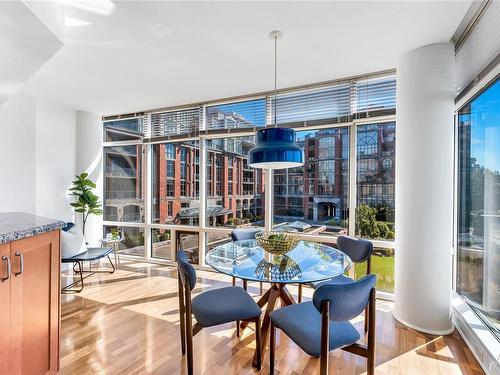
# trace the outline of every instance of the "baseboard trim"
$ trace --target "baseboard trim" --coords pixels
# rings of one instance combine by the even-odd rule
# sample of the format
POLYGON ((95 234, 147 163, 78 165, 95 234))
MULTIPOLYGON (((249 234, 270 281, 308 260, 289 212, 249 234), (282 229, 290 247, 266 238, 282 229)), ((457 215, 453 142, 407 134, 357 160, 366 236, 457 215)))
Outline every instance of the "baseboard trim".
POLYGON ((437 331, 430 330, 419 327, 416 326, 405 321, 396 315, 395 311, 393 310, 392 314, 395 319, 402 324, 410 328, 423 333, 439 336, 448 335, 454 332, 455 328, 452 324, 451 328, 447 330, 437 331))

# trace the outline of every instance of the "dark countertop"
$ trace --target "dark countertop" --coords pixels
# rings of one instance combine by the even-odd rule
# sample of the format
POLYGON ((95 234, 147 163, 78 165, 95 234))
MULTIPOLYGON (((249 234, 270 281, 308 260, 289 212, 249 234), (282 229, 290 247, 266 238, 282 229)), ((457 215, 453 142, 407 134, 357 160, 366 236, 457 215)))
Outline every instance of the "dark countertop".
POLYGON ((22 212, 0 212, 0 244, 9 242, 37 235, 43 233, 62 228, 65 226, 65 222, 57 220, 22 212))

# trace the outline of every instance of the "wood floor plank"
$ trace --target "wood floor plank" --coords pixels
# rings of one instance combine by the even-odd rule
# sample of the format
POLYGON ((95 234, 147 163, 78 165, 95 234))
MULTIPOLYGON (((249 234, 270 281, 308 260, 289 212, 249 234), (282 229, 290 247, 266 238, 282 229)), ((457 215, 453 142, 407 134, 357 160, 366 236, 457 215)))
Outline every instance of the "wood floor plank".
MULTIPOLYGON (((86 287, 81 294, 62 296, 61 374, 186 374, 185 358, 181 354, 179 331, 176 270, 172 267, 142 263, 123 262, 121 268, 113 274, 100 274, 86 280, 86 287)), ((403 326, 391 316, 392 302, 377 301, 377 339, 376 373, 381 375, 404 374, 479 375, 484 373, 457 331, 446 337, 426 335, 403 326)), ((238 339, 233 323, 204 329, 194 337, 194 374, 220 375, 225 374, 269 374, 269 360, 268 349, 264 354, 261 372, 251 366, 255 345, 253 324, 249 325, 238 339)), ((308 356, 281 332, 277 329, 276 352, 276 374, 284 375, 317 374, 319 370, 319 360, 308 356)), ((366 360, 338 349, 330 354, 330 374, 366 374, 366 360)), ((199 271, 197 286, 193 294, 212 289, 231 285, 231 278, 216 273, 199 271)), ((249 283, 249 291, 258 301, 259 286, 249 283)), ((363 318, 359 317, 354 323, 359 332, 363 334, 363 318)), ((310 299, 312 293, 311 288, 304 288, 304 300, 310 299)), ((290 292, 296 296, 297 288, 290 285, 290 292)))

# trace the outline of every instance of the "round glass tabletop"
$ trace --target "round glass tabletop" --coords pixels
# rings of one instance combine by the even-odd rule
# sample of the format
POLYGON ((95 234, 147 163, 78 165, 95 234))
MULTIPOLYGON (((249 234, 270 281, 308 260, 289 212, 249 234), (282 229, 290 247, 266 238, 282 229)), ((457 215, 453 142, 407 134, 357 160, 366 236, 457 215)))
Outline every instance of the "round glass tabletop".
POLYGON ((206 257, 206 263, 219 272, 245 280, 275 283, 306 283, 327 280, 342 274, 351 268, 352 262, 347 255, 332 247, 322 244, 306 241, 300 241, 298 245, 285 256, 273 256, 264 251, 255 239, 231 242, 218 246, 207 252, 206 257))

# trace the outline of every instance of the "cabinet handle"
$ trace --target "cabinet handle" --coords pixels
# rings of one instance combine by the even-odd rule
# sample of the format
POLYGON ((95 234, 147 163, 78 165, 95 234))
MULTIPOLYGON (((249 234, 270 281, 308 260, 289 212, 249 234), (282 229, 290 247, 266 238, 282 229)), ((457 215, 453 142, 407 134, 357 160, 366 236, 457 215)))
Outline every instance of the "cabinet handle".
POLYGON ((23 256, 19 251, 15 252, 15 256, 19 257, 20 258, 19 262, 20 268, 19 272, 15 272, 14 274, 16 277, 24 272, 24 260, 23 256))
POLYGON ((2 262, 6 261, 7 263, 7 276, 3 278, 0 279, 1 281, 2 282, 3 282, 9 279, 11 274, 11 263, 9 258, 5 256, 2 256, 2 262))

